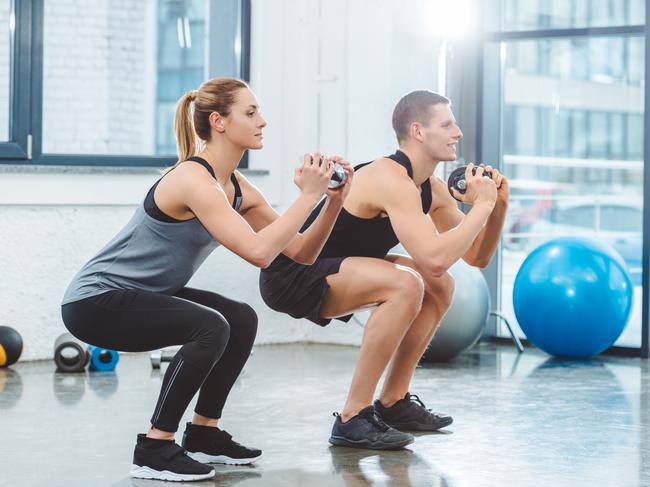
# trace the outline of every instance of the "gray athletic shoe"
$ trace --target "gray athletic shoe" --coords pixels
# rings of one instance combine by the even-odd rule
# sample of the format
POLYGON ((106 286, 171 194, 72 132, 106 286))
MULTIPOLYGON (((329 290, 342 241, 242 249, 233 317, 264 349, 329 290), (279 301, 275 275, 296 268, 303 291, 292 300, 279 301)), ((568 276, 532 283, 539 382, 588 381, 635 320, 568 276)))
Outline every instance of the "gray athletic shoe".
POLYGON ((374 402, 375 409, 384 422, 390 426, 401 431, 434 432, 449 425, 454 421, 451 416, 433 413, 424 404, 417 395, 412 395, 407 392, 404 398, 398 401, 390 407, 384 407, 378 399, 374 402))
POLYGON ((332 433, 329 441, 332 445, 381 450, 401 449, 414 442, 414 437, 410 434, 401 432, 388 426, 382 420, 376 413, 372 405, 363 409, 355 416, 348 421, 343 423, 339 414, 334 414, 336 418, 332 429, 332 433))

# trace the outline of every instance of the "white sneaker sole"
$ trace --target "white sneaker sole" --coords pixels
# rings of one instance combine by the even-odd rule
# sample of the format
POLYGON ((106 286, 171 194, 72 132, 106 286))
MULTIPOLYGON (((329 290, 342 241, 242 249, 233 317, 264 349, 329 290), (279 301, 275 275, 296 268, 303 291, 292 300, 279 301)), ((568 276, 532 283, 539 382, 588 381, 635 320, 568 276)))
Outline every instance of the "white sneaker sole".
POLYGON ((252 458, 245 458, 239 459, 233 458, 223 455, 219 455, 215 456, 206 454, 201 452, 191 452, 187 451, 186 454, 191 458, 199 462, 206 464, 216 463, 220 464, 233 465, 248 465, 261 458, 262 454, 256 457, 252 458))
POLYGON ((162 480, 169 481, 194 481, 207 479, 215 476, 215 471, 213 470, 206 474, 180 474, 165 470, 159 471, 153 469, 145 466, 132 465, 129 473, 133 478, 162 480))

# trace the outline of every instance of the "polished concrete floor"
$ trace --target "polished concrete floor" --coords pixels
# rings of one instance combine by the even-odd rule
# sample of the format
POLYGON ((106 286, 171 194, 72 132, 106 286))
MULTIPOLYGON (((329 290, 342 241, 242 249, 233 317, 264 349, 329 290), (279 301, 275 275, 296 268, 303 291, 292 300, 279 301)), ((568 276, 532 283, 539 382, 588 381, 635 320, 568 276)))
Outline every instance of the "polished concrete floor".
MULTIPOLYGON (((215 479, 193 485, 256 487, 293 486, 573 486, 650 486, 650 366, 648 361, 610 357, 578 362, 558 361, 532 349, 519 356, 512 347, 483 344, 448 364, 423 366, 417 370, 410 391, 419 395, 431 408, 454 415, 455 423, 441 433, 417 436, 416 442, 404 451, 384 452, 330 447, 327 440, 333 419, 331 413, 342 406, 357 352, 356 348, 316 345, 257 346, 224 411, 223 425, 239 442, 264 449, 264 457, 253 467, 218 466, 215 479)), ((170 484, 127 477, 136 433, 144 431, 161 383, 161 371, 151 371, 147 354, 123 356, 115 373, 58 374, 51 362, 20 363, 0 373, 0 486, 153 486, 170 484)))

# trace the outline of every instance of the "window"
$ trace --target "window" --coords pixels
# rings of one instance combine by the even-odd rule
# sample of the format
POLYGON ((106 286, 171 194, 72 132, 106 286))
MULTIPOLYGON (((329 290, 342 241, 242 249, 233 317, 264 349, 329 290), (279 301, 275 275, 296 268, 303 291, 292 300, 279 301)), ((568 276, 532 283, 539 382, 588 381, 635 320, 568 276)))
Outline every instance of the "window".
POLYGON ((635 25, 643 25, 645 21, 645 0, 504 0, 502 4, 502 12, 503 24, 499 30, 510 31, 559 29, 635 25))
POLYGON ((628 117, 627 132, 626 130, 627 140, 626 145, 628 158, 631 159, 641 160, 643 156, 643 114, 630 114, 628 117))
MULTIPOLYGON (((616 344, 620 346, 640 347, 642 336, 640 263, 642 259, 643 207, 645 69, 644 0, 488 0, 486 5, 501 6, 502 18, 494 21, 503 31, 490 33, 486 42, 483 103, 501 114, 500 133, 495 136, 492 127, 483 127, 483 160, 501 160, 501 170, 510 179, 511 197, 501 248, 498 280, 500 307, 510 321, 516 323, 512 305, 512 290, 519 267, 530 251, 551 238, 570 235, 583 235, 609 243, 620 252, 632 273, 635 290, 635 308, 625 331, 616 344), (595 33, 582 27, 600 27, 595 33), (501 67, 500 75, 495 75, 494 65, 501 67)), ((507 336, 507 329, 497 329, 498 335, 507 336)))
MULTIPOLYGON (((42 0, 22 3, 16 17, 17 26, 33 44, 17 43, 13 50, 0 41, 0 143, 8 132, 8 126, 20 116, 15 103, 30 104, 31 118, 18 124, 24 132, 24 146, 34 150, 23 158, 10 153, 0 144, 0 157, 6 162, 27 162, 43 164, 123 165, 166 166, 175 159, 176 149, 172 127, 176 102, 185 91, 196 88, 207 79, 219 76, 248 77, 250 0, 119 0, 112 2, 99 2, 42 0), (21 63, 20 74, 33 82, 24 84, 22 93, 7 97, 8 60, 12 55, 17 59, 42 59, 42 64, 21 63), (42 37, 42 45, 34 42, 42 37)), ((8 36, 5 10, 11 1, 0 0, 0 39, 8 36)))
POLYGON ((593 229, 595 224, 595 208, 592 206, 578 206, 573 208, 559 209, 553 212, 553 223, 560 225, 565 225, 593 229))
POLYGON ((13 24, 12 0, 0 0, 0 142, 10 140, 10 134, 11 130, 10 121, 11 81, 11 75, 13 71, 12 66, 13 24))
POLYGON ((173 120, 176 102, 179 94, 198 87, 205 78, 205 63, 206 47, 204 42, 207 12, 205 0, 196 0, 191 2, 167 1, 162 2, 158 15, 158 80, 156 96, 156 152, 166 154, 175 153, 175 142, 173 136, 173 120))

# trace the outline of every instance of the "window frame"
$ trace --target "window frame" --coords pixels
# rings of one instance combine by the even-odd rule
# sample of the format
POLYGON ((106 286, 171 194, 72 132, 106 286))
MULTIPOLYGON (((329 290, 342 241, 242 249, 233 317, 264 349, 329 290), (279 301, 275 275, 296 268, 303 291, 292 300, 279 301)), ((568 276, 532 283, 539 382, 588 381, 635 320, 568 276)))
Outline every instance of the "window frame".
POLYGON ((10 123, 9 140, 0 142, 0 164, 28 159, 30 148, 29 130, 31 109, 30 104, 30 71, 32 62, 31 55, 32 50, 31 25, 33 21, 31 3, 12 0, 11 6, 15 19, 15 26, 13 42, 10 46, 10 57, 11 61, 10 70, 9 111, 10 123))
MULTIPOLYGON (((43 135, 43 54, 44 32, 44 0, 12 0, 15 16, 15 28, 11 72, 12 80, 10 88, 10 142, 0 142, 0 165, 90 166, 123 167, 165 167, 175 163, 177 159, 176 155, 163 156, 80 154, 60 154, 42 153, 43 135)), ((240 74, 242 79, 248 82, 250 77, 250 46, 251 0, 233 0, 239 3, 240 13, 241 52, 239 62, 240 74)), ((239 168, 248 168, 248 155, 246 151, 239 168)))
MULTIPOLYGON (((532 39, 579 38, 617 36, 642 37, 645 47, 645 68, 643 129, 644 139, 643 159, 644 163, 644 186, 643 229, 641 347, 613 346, 603 354, 609 354, 650 358, 650 82, 650 0, 645 0, 645 24, 603 27, 591 27, 506 31, 484 29, 483 34, 477 42, 478 62, 478 94, 476 106, 477 122, 477 160, 501 161, 503 112, 503 83, 500 58, 500 47, 503 42, 532 39)), ((485 275, 491 290, 493 302, 499 303, 501 296, 501 249, 496 254, 495 263, 486 269, 485 275)), ((489 320, 484 337, 499 342, 510 342, 509 338, 498 335, 498 323, 494 320, 489 320)), ((500 9, 502 0, 483 0, 482 5, 484 12, 494 15, 494 3, 498 1, 500 9)), ((492 25, 500 25, 500 22, 494 23, 492 17, 492 25)))

